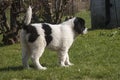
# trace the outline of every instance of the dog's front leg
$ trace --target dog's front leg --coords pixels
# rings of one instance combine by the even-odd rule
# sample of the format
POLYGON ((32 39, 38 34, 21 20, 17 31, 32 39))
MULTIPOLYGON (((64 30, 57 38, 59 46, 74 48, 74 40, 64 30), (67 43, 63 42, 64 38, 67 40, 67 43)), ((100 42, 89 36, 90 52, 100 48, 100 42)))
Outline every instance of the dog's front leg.
POLYGON ((67 51, 68 50, 60 50, 58 53, 59 61, 61 66, 66 67, 65 63, 67 54, 68 54, 67 51))
POLYGON ((27 50, 29 50, 25 44, 24 46, 22 45, 23 46, 22 49, 22 63, 24 68, 29 68, 28 60, 30 56, 29 53, 29 51, 27 50))
POLYGON ((69 65, 67 66, 71 65, 69 66, 73 65, 74 65, 74 64, 70 62, 68 52, 66 55, 65 65, 69 65))

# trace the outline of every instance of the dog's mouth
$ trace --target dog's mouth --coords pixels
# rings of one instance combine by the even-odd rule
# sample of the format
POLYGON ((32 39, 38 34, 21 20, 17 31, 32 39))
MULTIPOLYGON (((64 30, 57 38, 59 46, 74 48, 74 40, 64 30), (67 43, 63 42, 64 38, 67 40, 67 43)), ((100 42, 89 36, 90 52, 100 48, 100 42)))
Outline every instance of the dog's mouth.
POLYGON ((83 34, 87 34, 88 30, 88 28, 85 28, 82 33, 83 34))

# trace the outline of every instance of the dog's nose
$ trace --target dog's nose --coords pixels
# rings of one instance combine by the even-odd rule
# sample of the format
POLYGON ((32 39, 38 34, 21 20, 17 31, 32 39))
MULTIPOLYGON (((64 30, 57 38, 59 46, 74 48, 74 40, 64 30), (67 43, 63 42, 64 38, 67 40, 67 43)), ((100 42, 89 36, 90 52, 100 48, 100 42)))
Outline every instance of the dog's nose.
POLYGON ((88 30, 88 28, 85 28, 83 32, 83 34, 87 34, 88 30))

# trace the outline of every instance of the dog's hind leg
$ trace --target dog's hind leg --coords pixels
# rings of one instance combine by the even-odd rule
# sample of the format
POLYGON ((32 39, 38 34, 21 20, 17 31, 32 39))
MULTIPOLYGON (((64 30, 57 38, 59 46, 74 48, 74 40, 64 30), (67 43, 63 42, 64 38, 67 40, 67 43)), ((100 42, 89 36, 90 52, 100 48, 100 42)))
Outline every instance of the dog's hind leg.
POLYGON ((31 54, 27 51, 29 51, 27 46, 25 44, 22 48, 22 61, 23 67, 28 68, 29 68, 28 60, 30 56, 29 54, 31 54))
POLYGON ((31 59, 33 63, 37 69, 46 70, 47 68, 42 66, 39 61, 39 60, 42 55, 44 51, 44 48, 46 48, 41 46, 43 45, 39 45, 42 47, 37 47, 32 50, 31 59))

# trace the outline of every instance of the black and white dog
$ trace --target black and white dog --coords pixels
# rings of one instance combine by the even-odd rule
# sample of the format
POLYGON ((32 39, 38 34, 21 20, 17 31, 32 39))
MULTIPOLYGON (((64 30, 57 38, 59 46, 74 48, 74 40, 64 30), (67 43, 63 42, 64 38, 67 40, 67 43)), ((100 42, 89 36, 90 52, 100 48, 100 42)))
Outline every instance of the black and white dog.
POLYGON ((50 49, 54 50, 58 52, 59 62, 60 60, 60 65, 66 67, 64 66, 74 65, 69 61, 69 57, 68 53, 69 49, 71 46, 76 37, 80 34, 85 34, 87 32, 87 28, 85 28, 85 22, 82 18, 76 17, 75 17, 64 22, 60 24, 56 24, 54 25, 46 23, 34 23, 30 24, 32 15, 32 10, 30 6, 27 11, 23 26, 22 30, 21 31, 21 36, 22 52, 22 62, 24 67, 29 68, 28 60, 30 56, 31 58, 31 59, 37 69, 42 69, 44 70, 48 68, 42 66, 39 62, 39 60, 43 53, 46 47, 50 49))

